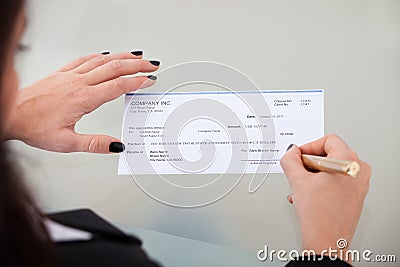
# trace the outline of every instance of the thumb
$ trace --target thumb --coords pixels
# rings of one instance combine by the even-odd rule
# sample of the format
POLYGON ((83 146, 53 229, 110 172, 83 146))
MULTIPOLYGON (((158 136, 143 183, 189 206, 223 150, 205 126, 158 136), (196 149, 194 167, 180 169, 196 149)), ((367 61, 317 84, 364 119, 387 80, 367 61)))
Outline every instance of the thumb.
POLYGON ((301 150, 295 145, 291 145, 288 150, 281 159, 280 162, 281 166, 285 173, 288 178, 289 182, 293 181, 296 177, 304 177, 304 176, 309 174, 307 170, 304 167, 301 157, 301 150))
POLYGON ((76 151, 82 152, 97 153, 103 154, 114 153, 120 153, 124 151, 125 147, 123 143, 119 140, 113 137, 104 135, 99 135, 79 134, 75 134, 76 151))

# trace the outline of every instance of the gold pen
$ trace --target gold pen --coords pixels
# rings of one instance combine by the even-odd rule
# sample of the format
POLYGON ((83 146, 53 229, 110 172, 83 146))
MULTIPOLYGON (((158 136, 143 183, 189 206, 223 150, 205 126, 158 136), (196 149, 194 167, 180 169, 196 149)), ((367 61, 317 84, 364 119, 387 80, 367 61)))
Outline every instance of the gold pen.
POLYGON ((346 160, 341 160, 330 158, 312 155, 302 154, 302 160, 305 166, 315 170, 330 172, 334 172, 343 174, 348 175, 353 178, 356 177, 360 170, 360 165, 356 161, 346 160))

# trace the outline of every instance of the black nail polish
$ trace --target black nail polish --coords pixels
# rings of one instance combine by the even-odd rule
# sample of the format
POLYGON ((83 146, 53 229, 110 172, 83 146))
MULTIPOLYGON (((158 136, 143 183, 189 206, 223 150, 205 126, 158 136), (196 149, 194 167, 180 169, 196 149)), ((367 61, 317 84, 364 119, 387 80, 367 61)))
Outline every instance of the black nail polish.
POLYGON ((105 51, 100 54, 105 55, 107 55, 111 53, 109 51, 105 51))
POLYGON ((151 80, 157 80, 157 76, 152 75, 148 75, 147 78, 149 78, 151 80))
POLYGON ((109 148, 109 152, 116 153, 120 153, 124 151, 125 149, 125 147, 123 143, 119 142, 112 142, 111 144, 110 142, 109 148))
POLYGON ((160 61, 152 60, 151 59, 150 63, 155 66, 159 66, 160 65, 160 61))
POLYGON ((140 56, 143 55, 143 51, 132 51, 131 53, 136 56, 140 56))
POLYGON ((287 152, 290 148, 293 148, 291 147, 295 144, 291 144, 287 147, 287 151, 286 149, 287 152))

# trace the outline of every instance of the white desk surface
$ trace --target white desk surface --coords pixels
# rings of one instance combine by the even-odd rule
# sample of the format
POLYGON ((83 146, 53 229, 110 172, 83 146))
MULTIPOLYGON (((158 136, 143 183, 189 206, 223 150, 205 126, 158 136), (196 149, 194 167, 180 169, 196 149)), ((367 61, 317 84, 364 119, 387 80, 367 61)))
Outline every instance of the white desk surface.
POLYGON ((252 254, 248 252, 230 247, 195 240, 167 234, 155 231, 139 228, 118 225, 128 233, 140 238, 143 243, 143 247, 150 257, 157 261, 164 267, 185 267, 189 266, 194 267, 220 267, 222 266, 239 267, 280 266, 285 266, 287 263, 277 261, 275 262, 266 261, 262 262, 257 259, 256 253, 252 254))

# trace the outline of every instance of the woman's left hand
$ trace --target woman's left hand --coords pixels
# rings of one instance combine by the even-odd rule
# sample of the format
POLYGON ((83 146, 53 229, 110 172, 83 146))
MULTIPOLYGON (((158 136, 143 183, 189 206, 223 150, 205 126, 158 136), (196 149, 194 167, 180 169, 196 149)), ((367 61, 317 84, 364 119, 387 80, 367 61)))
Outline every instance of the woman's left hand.
POLYGON ((16 101, 16 106, 11 115, 7 139, 16 139, 38 148, 51 151, 62 152, 84 152, 99 153, 122 152, 123 146, 118 139, 109 136, 80 134, 75 132, 75 125, 84 115, 91 112, 107 102, 113 100, 126 93, 142 88, 152 86, 155 82, 155 76, 122 77, 140 72, 152 72, 157 70, 160 63, 156 61, 142 60, 141 55, 136 56, 132 53, 121 53, 112 55, 95 54, 80 58, 66 65, 57 71, 43 79, 19 91, 16 101))

